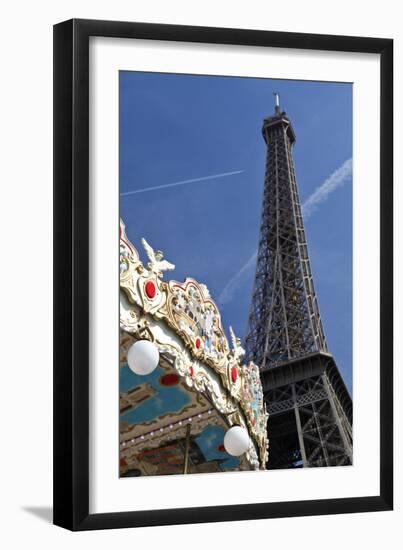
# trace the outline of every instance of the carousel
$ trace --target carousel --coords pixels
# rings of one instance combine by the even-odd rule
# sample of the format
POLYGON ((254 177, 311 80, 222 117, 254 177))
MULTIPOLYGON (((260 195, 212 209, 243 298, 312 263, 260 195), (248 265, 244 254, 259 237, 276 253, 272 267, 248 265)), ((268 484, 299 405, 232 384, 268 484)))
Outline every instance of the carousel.
POLYGON ((124 225, 121 221, 120 235, 120 477, 126 477, 150 475, 183 474, 264 469, 268 458, 267 423, 268 417, 264 402, 258 367, 252 363, 242 364, 243 352, 240 341, 230 328, 231 346, 224 332, 219 311, 206 286, 190 278, 181 283, 171 280, 164 280, 164 274, 174 269, 174 265, 164 259, 162 252, 156 251, 142 238, 142 243, 148 260, 145 265, 141 260, 139 253, 126 236, 124 225))

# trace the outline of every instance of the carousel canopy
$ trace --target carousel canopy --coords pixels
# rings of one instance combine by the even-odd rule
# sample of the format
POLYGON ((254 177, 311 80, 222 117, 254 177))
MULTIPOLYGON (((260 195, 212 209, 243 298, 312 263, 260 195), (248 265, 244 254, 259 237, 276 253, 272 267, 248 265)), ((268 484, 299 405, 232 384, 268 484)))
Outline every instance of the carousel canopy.
POLYGON ((206 286, 190 278, 182 283, 162 280, 164 272, 173 270, 175 266, 164 259, 161 251, 155 251, 143 238, 142 243, 148 258, 147 264, 143 265, 137 250, 127 238, 124 225, 121 221, 120 237, 120 476, 152 475, 259 469, 264 469, 267 461, 267 419, 258 367, 252 363, 242 364, 243 348, 231 329, 231 347, 223 329, 219 311, 206 286))

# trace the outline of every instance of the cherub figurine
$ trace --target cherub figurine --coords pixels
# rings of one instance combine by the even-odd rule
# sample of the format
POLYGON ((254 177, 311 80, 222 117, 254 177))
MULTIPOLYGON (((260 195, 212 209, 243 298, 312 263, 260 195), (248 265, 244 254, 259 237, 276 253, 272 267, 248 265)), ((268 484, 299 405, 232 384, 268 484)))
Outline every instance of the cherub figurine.
POLYGON ((241 339, 235 336, 235 334, 231 326, 229 328, 232 342, 233 352, 235 358, 237 359, 241 359, 245 354, 245 350, 242 348, 241 343, 241 339))
POLYGON ((204 296, 204 298, 208 298, 210 297, 210 293, 208 288, 205 284, 199 283, 199 287, 200 287, 204 296))
POLYGON ((163 271, 170 271, 175 269, 175 265, 163 259, 163 254, 160 250, 154 251, 153 249, 147 242, 144 238, 141 239, 142 243, 145 250, 147 254, 149 261, 147 265, 148 269, 155 273, 158 277, 162 277, 163 271))

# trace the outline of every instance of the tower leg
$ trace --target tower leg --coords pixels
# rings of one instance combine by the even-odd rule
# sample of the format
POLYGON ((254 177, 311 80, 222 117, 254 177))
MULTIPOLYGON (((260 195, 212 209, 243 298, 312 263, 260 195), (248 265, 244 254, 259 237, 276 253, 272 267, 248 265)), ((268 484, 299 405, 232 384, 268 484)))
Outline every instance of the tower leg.
POLYGON ((288 382, 284 385, 270 388, 269 383, 276 384, 273 376, 266 378, 265 400, 269 414, 268 431, 270 446, 268 469, 307 467, 352 465, 352 437, 349 431, 351 420, 346 414, 332 383, 333 379, 338 389, 338 378, 334 379, 334 373, 328 374, 329 358, 319 354, 315 359, 315 363, 303 360, 294 364, 293 372, 289 371, 289 365, 284 366, 283 374, 277 372, 278 378, 288 382), (316 369, 318 374, 309 376, 308 372, 316 369))
POLYGON ((295 384, 292 384, 292 390, 294 402, 294 409, 296 421, 298 437, 300 448, 302 462, 304 467, 308 466, 303 436, 301 422, 297 401, 295 388, 295 384))
POLYGON ((337 423, 340 434, 343 441, 346 453, 348 455, 351 465, 353 462, 352 445, 349 437, 347 436, 346 431, 343 426, 334 401, 334 396, 328 380, 326 376, 322 374, 323 382, 324 386, 325 386, 328 393, 330 403, 335 421, 337 423))

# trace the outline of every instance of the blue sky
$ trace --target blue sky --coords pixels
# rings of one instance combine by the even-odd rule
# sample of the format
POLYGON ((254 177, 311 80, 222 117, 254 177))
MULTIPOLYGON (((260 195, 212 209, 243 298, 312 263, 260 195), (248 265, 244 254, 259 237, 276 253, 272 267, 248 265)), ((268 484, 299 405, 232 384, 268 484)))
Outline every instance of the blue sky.
MULTIPOLYGON (((120 193, 230 172, 243 171, 229 176, 123 196, 120 201, 121 213, 129 237, 145 260, 140 241, 143 236, 153 247, 164 251, 166 259, 174 263, 177 268, 168 275, 180 281, 189 276, 207 284, 214 299, 218 302, 225 287, 248 260, 257 248, 261 209, 266 149, 261 133, 262 119, 274 112, 273 91, 280 92, 281 106, 292 120, 297 140, 293 151, 301 203, 305 202, 319 186, 352 156, 352 88, 351 84, 227 77, 128 72, 120 72, 120 193)), ((322 202, 306 221, 305 226, 316 290, 328 345, 351 392, 352 385, 352 184, 350 176, 322 202)), ((245 336, 254 273, 253 268, 246 271, 230 298, 219 304, 225 330, 230 324, 241 338, 245 336)))

